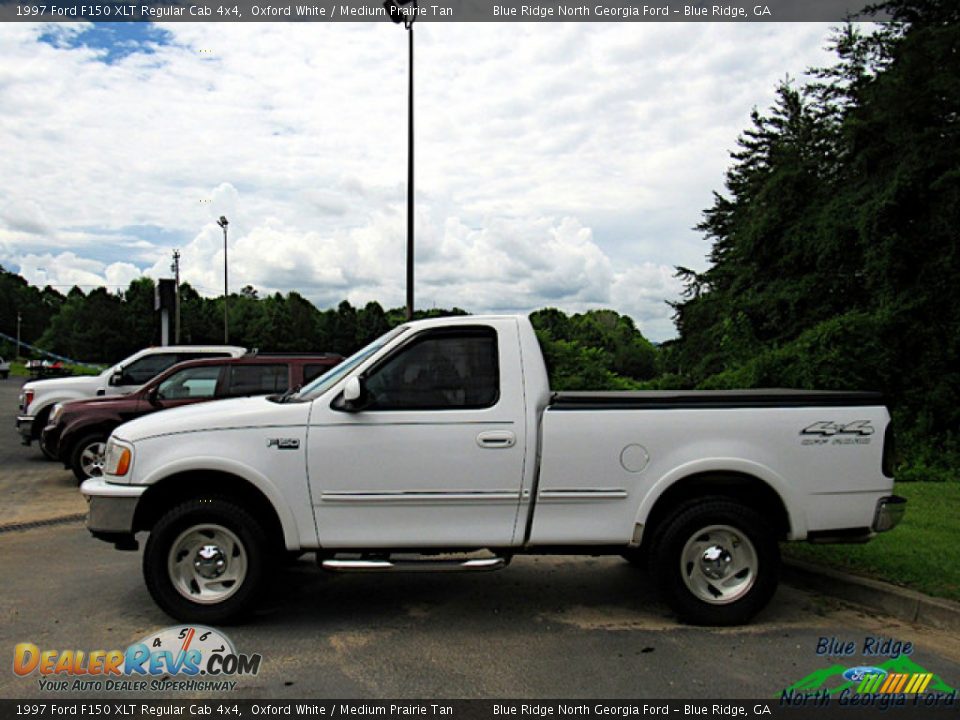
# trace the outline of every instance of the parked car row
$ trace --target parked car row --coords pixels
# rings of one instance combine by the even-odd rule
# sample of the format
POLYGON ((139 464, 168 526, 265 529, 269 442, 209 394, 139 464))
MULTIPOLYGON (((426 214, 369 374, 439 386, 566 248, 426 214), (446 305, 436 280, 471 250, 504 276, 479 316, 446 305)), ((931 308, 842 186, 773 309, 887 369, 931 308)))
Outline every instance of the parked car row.
MULTIPOLYGON (((128 394, 134 391, 163 371, 179 362, 196 358, 239 357, 247 353, 245 348, 233 346, 163 346, 147 348, 106 369, 97 375, 69 377, 31 381, 22 386, 19 398, 19 412, 16 422, 23 444, 29 445, 34 441, 39 441, 50 414, 56 404, 93 397, 128 394)), ((41 441, 40 448, 49 459, 58 459, 56 455, 45 448, 41 441)))
POLYGON ((41 445, 47 453, 63 462, 80 482, 102 474, 103 456, 107 439, 118 426, 135 418, 167 409, 224 398, 281 393, 306 384, 339 362, 342 357, 331 354, 309 354, 284 356, 265 354, 249 354, 240 357, 193 360, 177 363, 130 394, 87 399, 55 404, 41 434, 41 445))
MULTIPOLYGON (((232 397, 281 393, 308 383, 342 360, 341 356, 332 353, 294 354, 263 354, 232 346, 168 346, 145 349, 97 375, 27 382, 21 388, 17 426, 24 444, 39 440, 40 448, 48 458, 60 461, 73 472, 79 482, 102 475, 103 457, 107 439, 114 429, 132 419, 174 407, 232 397)), ((1 372, 10 366, 0 364, 1 372)))

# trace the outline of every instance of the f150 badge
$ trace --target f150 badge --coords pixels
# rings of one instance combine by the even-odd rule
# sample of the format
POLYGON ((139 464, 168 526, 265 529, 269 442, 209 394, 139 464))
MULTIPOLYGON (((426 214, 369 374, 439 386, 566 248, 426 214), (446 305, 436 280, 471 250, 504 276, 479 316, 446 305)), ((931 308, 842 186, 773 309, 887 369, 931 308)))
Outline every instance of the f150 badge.
POLYGON ((281 450, 294 450, 299 448, 301 442, 296 438, 272 438, 267 440, 267 448, 274 447, 281 450))
POLYGON ((871 436, 875 433, 875 429, 868 420, 858 420, 848 423, 838 423, 830 421, 818 421, 806 427, 800 431, 802 445, 824 445, 829 444, 848 445, 852 444, 861 445, 870 444, 871 436))

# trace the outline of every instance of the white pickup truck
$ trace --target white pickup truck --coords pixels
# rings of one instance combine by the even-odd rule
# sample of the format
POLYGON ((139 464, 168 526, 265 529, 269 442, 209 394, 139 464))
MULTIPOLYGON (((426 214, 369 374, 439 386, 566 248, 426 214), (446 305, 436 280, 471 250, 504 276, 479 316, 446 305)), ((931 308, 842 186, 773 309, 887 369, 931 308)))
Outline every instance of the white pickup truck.
MULTIPOLYGON (((39 440, 50 414, 57 404, 100 396, 131 393, 163 371, 175 364, 189 359, 223 357, 239 357, 247 352, 245 348, 233 346, 158 346, 144 349, 96 375, 79 376, 38 380, 27 382, 22 386, 19 396, 19 412, 15 423, 24 445, 29 445, 34 440, 39 440)), ((58 459, 48 453, 41 443, 41 450, 51 459, 58 459)))
POLYGON ((536 334, 527 318, 470 316, 413 322, 394 329, 298 392, 289 395, 230 400, 162 412, 119 426, 108 441, 104 477, 86 481, 81 489, 90 501, 88 529, 121 549, 137 549, 136 532, 150 532, 142 562, 147 587, 161 608, 180 620, 213 623, 234 619, 250 609, 279 555, 314 550, 323 569, 344 571, 487 570, 503 567, 517 553, 616 554, 651 566, 667 598, 685 621, 718 625, 744 623, 769 602, 777 583, 780 541, 857 542, 895 526, 906 501, 892 494, 890 417, 880 397, 870 393, 792 391, 552 393, 536 334))

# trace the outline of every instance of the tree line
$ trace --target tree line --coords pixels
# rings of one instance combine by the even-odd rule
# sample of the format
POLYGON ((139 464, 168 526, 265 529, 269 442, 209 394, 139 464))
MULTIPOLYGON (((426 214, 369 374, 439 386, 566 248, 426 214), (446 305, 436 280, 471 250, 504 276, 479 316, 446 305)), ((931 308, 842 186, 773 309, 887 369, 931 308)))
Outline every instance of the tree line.
MULTIPOLYGON (((154 308, 155 282, 150 278, 135 279, 125 291, 113 293, 102 287, 85 292, 75 287, 64 296, 52 288, 37 289, 18 275, 0 268, 0 300, 5 308, 23 309, 22 339, 42 349, 85 362, 111 364, 148 345, 160 344, 159 322, 154 308)), ((335 308, 321 310, 297 292, 260 297, 255 287, 247 286, 227 299, 229 343, 268 352, 334 352, 347 356, 406 319, 404 308, 385 309, 376 301, 357 308, 345 299, 335 308)), ((631 389, 658 375, 656 348, 641 333, 630 318, 610 310, 596 310, 570 316, 553 308, 532 313, 556 386, 566 389, 631 389)), ((181 344, 223 344, 223 298, 204 298, 187 283, 181 285, 181 344)), ((416 311, 415 319, 467 314, 462 308, 416 311)), ((2 313, 0 331, 15 336, 15 313, 2 313)), ((1 352, 7 357, 15 352, 8 342, 1 352)))

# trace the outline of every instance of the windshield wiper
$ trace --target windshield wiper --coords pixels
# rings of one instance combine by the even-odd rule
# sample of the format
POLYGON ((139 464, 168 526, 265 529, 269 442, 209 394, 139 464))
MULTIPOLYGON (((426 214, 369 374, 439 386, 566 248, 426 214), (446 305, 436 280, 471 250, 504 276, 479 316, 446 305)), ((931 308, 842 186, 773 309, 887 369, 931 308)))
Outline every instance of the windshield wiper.
POLYGON ((303 385, 299 385, 291 389, 278 396, 271 396, 270 399, 278 403, 286 403, 294 394, 298 393, 302 386, 303 385))

